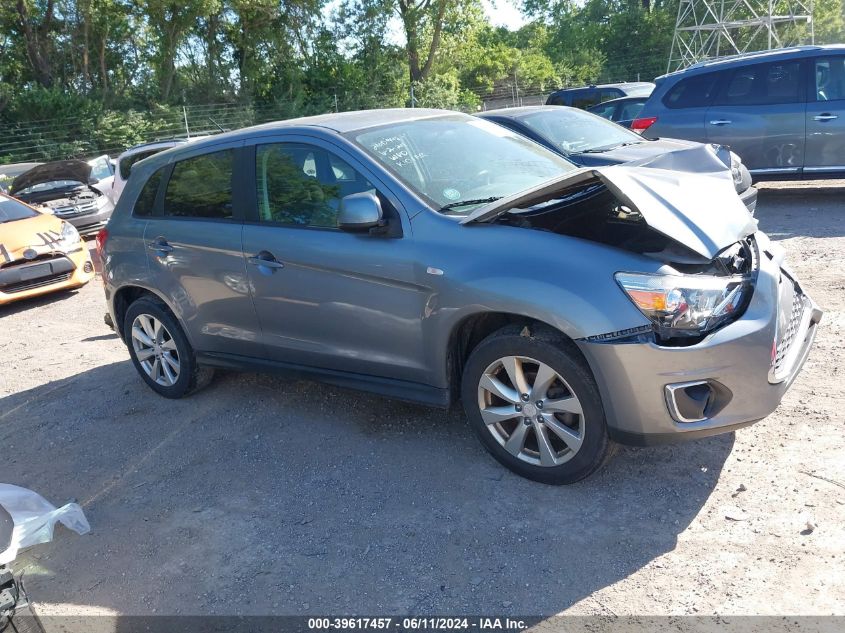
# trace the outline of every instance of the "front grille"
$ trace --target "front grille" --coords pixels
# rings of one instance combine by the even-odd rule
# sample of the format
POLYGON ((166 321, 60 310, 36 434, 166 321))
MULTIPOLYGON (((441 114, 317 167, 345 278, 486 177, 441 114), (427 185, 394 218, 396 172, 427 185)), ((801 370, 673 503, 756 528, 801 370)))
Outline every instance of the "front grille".
POLYGON ((4 286, 0 286, 0 290, 9 294, 46 286, 57 283, 64 282, 70 279, 73 273, 70 271, 51 275, 35 279, 8 284, 4 286))
POLYGON ((42 253, 31 259, 17 259, 2 263, 0 263, 0 268, 10 268, 16 266, 60 259, 64 259, 63 255, 52 253, 42 253))
POLYGON ((55 215, 62 217, 86 215, 95 212, 97 209, 97 200, 92 200, 81 204, 65 207, 61 207, 53 209, 55 215))
POLYGON ((779 374, 783 367, 783 364, 791 347, 795 340, 803 315, 805 304, 804 296, 797 290, 793 294, 790 315, 776 347, 776 352, 774 362, 774 369, 776 374, 779 374))

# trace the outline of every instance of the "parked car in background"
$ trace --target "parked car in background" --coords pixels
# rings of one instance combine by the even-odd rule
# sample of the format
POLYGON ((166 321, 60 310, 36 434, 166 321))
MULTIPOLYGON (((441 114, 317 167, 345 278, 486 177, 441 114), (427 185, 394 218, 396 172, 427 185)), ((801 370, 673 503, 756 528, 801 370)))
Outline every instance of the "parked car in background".
POLYGON ((656 168, 704 173, 712 171, 729 171, 737 193, 748 210, 753 214, 756 208, 757 190, 751 184, 751 176, 737 155, 725 148, 682 140, 669 139, 649 140, 595 115, 575 108, 555 106, 528 106, 488 111, 477 115, 521 134, 541 144, 579 166, 590 167, 631 163, 656 168))
POLYGON ((40 212, 21 202, 4 194, 0 194, 0 305, 50 292, 81 287, 93 278, 95 273, 88 251, 75 228, 69 223, 50 214, 40 212))
POLYGON ((643 97, 626 97, 610 100, 587 108, 588 111, 630 129, 632 121, 637 118, 648 97, 643 97))
POLYGON ((39 162, 27 162, 25 163, 19 163, 3 165, 0 165, 0 192, 5 193, 7 192, 13 180, 18 176, 42 164, 39 162))
MULTIPOLYGON (((114 205, 107 194, 111 189, 111 182, 108 176, 103 183, 93 174, 100 159, 94 159, 89 162, 78 160, 69 160, 44 163, 25 172, 15 178, 9 189, 9 194, 39 209, 53 214, 70 222, 83 236, 94 234, 105 225, 112 213, 114 205)), ((105 167, 101 167, 100 175, 106 175, 105 167)))
POLYGON ((595 85, 562 89, 553 93, 547 98, 546 105, 570 106, 584 109, 602 102, 626 96, 637 97, 648 96, 654 88, 654 84, 650 82, 632 82, 628 83, 619 83, 595 85))
POLYGON ((727 145, 740 156, 755 178, 766 179, 840 177, 845 175, 845 45, 805 46, 744 55, 703 62, 657 79, 657 86, 631 128, 650 138, 669 137, 727 145))
POLYGON ((293 371, 338 384, 444 407, 460 397, 478 438, 497 460, 521 475, 548 483, 568 483, 589 475, 608 457, 611 438, 631 442, 689 438, 730 431, 773 412, 807 357, 821 312, 783 269, 783 251, 764 235, 739 200, 727 171, 704 175, 621 165, 583 170, 533 141, 484 119, 440 110, 400 109, 332 114, 263 125, 177 147, 136 163, 109 225, 97 237, 109 314, 142 380, 162 397, 179 398, 208 383, 213 367, 293 371))

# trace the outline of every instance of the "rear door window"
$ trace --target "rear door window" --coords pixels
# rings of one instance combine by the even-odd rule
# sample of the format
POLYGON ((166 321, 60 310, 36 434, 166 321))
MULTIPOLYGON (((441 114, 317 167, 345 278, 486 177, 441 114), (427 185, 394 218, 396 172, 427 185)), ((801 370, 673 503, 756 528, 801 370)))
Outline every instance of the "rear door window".
POLYGON ((223 150, 179 161, 175 164, 166 189, 164 201, 164 216, 226 220, 232 219, 233 210, 232 199, 232 184, 234 157, 234 150, 223 150))
POLYGON ((714 73, 705 74, 692 76, 681 80, 670 89, 663 98, 663 102, 666 107, 674 109, 705 107, 711 103, 713 97, 720 78, 724 73, 714 73))
POLYGON ((819 102, 845 100, 845 56, 832 57, 816 59, 814 66, 814 99, 819 102))
POLYGON ((719 105, 764 105, 794 103, 802 101, 800 73, 801 65, 800 61, 788 61, 746 66, 736 69, 721 91, 715 102, 719 105))

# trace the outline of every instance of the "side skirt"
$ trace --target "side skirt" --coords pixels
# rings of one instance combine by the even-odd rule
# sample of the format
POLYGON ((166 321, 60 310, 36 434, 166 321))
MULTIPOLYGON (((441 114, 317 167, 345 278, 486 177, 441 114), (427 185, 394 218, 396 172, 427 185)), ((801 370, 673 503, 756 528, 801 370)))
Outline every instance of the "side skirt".
POLYGON ((450 390, 419 383, 394 379, 313 367, 269 360, 215 352, 196 352, 197 360, 199 364, 211 367, 239 371, 271 372, 285 374, 385 396, 391 398, 445 409, 450 407, 451 399, 450 390))

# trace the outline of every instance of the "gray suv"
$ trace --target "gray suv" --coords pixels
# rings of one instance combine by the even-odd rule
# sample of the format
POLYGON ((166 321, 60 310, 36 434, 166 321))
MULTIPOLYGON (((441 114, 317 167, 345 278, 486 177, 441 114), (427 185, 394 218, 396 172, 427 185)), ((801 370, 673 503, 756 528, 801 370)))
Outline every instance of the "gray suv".
POLYGON ((738 154, 756 180, 767 179, 845 177, 845 45, 830 45, 791 48, 708 61, 656 79, 657 86, 631 128, 649 138, 668 137, 726 145, 738 154))
POLYGON ((142 379, 161 396, 179 398, 207 384, 214 368, 291 371, 332 383, 442 407, 461 399, 471 424, 490 454, 518 474, 547 483, 571 483, 592 473, 608 455, 611 440, 639 443, 688 438, 733 430, 771 413, 807 358, 821 313, 783 263, 783 251, 760 231, 736 194, 728 171, 702 175, 623 165, 580 169, 538 144, 490 122, 450 111, 407 109, 334 114, 271 124, 221 135, 162 152, 136 164, 108 227, 98 236, 109 315, 142 379))

